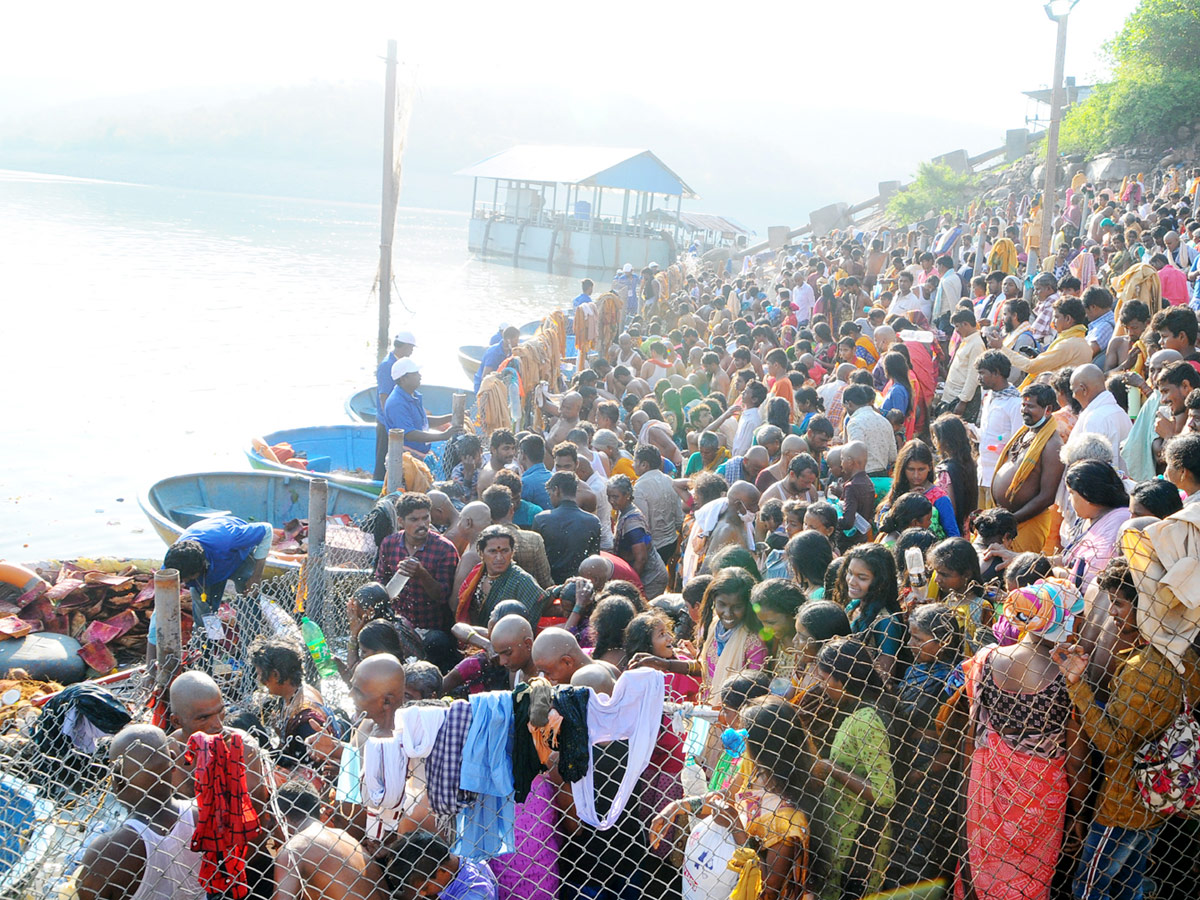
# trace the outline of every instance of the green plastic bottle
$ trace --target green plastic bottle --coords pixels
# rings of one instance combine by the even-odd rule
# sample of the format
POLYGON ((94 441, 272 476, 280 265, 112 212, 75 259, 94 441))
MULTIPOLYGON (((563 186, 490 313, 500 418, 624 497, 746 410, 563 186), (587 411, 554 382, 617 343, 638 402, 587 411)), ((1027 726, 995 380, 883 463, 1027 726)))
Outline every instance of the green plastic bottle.
POLYGON ((329 650, 322 628, 306 616, 303 616, 301 622, 302 635, 306 645, 314 661, 317 671, 322 678, 334 677, 338 674, 337 666, 329 650))

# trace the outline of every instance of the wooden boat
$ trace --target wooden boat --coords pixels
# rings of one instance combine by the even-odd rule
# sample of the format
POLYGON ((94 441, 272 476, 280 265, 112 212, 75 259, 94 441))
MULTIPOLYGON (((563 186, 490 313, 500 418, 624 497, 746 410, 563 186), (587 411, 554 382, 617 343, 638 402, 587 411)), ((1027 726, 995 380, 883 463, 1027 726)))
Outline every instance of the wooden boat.
MULTIPOLYGON (((475 416, 475 396, 471 387, 455 387, 444 385, 422 384, 420 389, 427 413, 432 416, 447 415, 452 412, 452 394, 463 393, 467 395, 467 417, 475 416)), ((369 387, 355 392, 345 402, 346 412, 353 421, 372 423, 377 422, 377 412, 376 387, 369 387)))
MULTIPOLYGON (((187 527, 204 518, 215 515, 234 515, 249 521, 266 521, 279 528, 292 519, 307 519, 310 477, 294 471, 288 474, 273 472, 204 472, 172 476, 156 482, 139 496, 139 504, 155 530, 165 543, 172 544, 187 527)), ((372 509, 378 497, 332 481, 328 489, 328 515, 346 514, 359 521, 372 509)), ((267 561, 265 577, 275 577, 299 568, 304 556, 271 553, 267 561)))
POLYGON ((369 424, 339 424, 323 426, 313 426, 275 431, 261 436, 268 446, 284 443, 290 444, 297 455, 303 455, 309 460, 307 469, 300 470, 264 457, 251 446, 243 448, 253 469, 326 478, 330 482, 377 495, 382 491, 383 483, 372 478, 375 464, 376 428, 369 424))

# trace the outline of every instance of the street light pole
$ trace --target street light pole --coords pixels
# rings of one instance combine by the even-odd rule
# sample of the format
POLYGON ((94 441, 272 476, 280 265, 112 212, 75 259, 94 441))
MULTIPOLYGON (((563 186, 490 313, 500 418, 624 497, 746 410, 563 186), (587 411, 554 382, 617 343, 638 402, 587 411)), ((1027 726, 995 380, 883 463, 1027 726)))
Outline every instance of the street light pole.
POLYGON ((1045 5, 1046 14, 1057 23, 1057 37, 1051 97, 1051 115, 1047 137, 1042 209, 1041 234, 1039 257, 1044 260, 1049 257, 1052 239, 1052 226, 1057 174, 1058 139, 1063 103, 1063 85, 1068 15, 1075 2, 1064 3, 1060 0, 1053 0, 1045 5))

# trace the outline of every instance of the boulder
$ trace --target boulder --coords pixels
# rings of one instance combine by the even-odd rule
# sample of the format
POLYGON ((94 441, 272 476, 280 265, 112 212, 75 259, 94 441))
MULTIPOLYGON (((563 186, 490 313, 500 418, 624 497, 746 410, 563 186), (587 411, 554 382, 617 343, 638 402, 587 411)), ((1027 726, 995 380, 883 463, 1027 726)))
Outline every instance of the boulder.
POLYGON ((828 234, 835 229, 845 229, 853 223, 849 212, 849 203, 839 202, 822 208, 810 213, 809 220, 814 236, 820 237, 828 234))
POLYGON ((1128 159, 1105 155, 1093 159, 1085 169, 1088 180, 1093 183, 1106 182, 1118 182, 1137 171, 1135 164, 1128 159))

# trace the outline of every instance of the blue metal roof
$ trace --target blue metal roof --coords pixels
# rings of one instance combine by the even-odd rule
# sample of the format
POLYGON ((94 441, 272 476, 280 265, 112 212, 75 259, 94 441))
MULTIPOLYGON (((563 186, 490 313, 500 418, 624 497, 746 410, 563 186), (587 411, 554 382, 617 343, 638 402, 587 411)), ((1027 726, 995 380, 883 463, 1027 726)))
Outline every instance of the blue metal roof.
POLYGON ((518 145, 455 173, 460 175, 522 182, 575 184, 696 198, 691 188, 651 152, 643 149, 538 145, 518 145))

